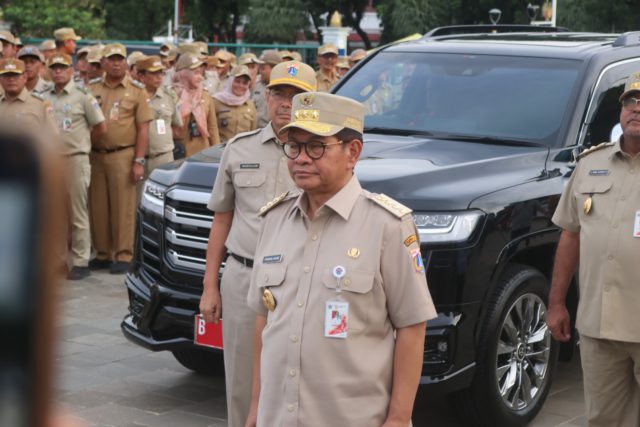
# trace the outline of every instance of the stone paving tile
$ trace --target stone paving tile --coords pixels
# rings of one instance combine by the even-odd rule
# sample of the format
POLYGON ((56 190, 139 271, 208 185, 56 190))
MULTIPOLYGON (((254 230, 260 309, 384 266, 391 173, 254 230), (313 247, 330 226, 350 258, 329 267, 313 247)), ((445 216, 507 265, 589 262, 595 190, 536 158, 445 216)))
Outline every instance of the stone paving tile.
POLYGON ((183 427, 200 427, 222 423, 226 426, 226 420, 219 418, 214 418, 186 412, 177 411, 155 416, 149 416, 146 418, 139 421, 154 427, 174 427, 178 426, 183 427))
POLYGON ((151 392, 121 399, 117 402, 119 405, 138 409, 156 414, 162 414, 188 405, 190 402, 180 398, 175 397, 171 397, 154 392, 151 392))

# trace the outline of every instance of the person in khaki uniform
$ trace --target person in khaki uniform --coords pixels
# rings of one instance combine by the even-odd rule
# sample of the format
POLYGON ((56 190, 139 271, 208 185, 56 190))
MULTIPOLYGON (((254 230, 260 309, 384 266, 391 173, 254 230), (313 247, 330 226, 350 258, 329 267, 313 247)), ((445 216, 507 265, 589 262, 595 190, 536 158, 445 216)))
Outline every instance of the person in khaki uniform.
POLYGON ((251 398, 253 342, 255 314, 248 306, 246 301, 260 220, 258 216, 259 208, 277 195, 292 188, 293 184, 286 168, 286 162, 277 133, 290 121, 291 100, 295 94, 315 89, 315 77, 313 68, 298 62, 289 64, 280 64, 274 67, 266 96, 271 121, 262 129, 240 135, 228 142, 223 152, 219 170, 208 206, 214 212, 215 217, 208 242, 207 259, 200 310, 207 322, 217 321, 224 314, 223 329, 228 423, 229 427, 243 427, 247 417, 251 398), (228 249, 229 254, 222 279, 222 304, 218 282, 218 272, 228 249))
POLYGON ((96 258, 90 262, 90 269, 109 268, 112 274, 122 274, 127 271, 133 254, 136 200, 136 187, 139 180, 143 179, 145 159, 148 142, 149 122, 155 117, 148 104, 148 96, 143 85, 132 80, 127 76, 126 49, 122 44, 106 45, 103 52, 105 75, 104 79, 90 85, 90 90, 97 100, 106 118, 107 132, 103 137, 93 143, 90 159, 91 163, 90 209, 93 243, 97 253, 96 258))
POLYGON ((250 85, 250 89, 253 90, 257 82, 257 78, 260 65, 265 63, 262 60, 258 59, 254 53, 249 52, 241 55, 239 59, 239 66, 246 66, 249 71, 250 76, 251 80, 250 85))
POLYGON ((276 50, 266 50, 261 53, 260 59, 261 63, 258 69, 259 73, 259 77, 251 96, 257 111, 257 128, 263 128, 269 123, 269 115, 267 107, 265 95, 267 91, 267 85, 269 84, 271 71, 273 67, 282 62, 280 56, 276 50))
POLYGON ((25 65, 25 75, 27 78, 26 86, 28 91, 38 94, 42 94, 49 91, 53 88, 53 83, 47 81, 41 76, 43 67, 45 61, 44 57, 36 47, 32 46, 27 46, 18 51, 17 58, 23 61, 25 65))
POLYGON ((259 236, 247 302, 256 312, 256 339, 252 410, 247 426, 291 426, 408 427, 422 370, 426 321, 437 316, 428 290, 417 232, 410 209, 384 195, 371 193, 362 189, 353 171, 361 152, 364 112, 362 104, 347 98, 319 92, 296 95, 293 101, 292 122, 282 129, 289 132, 283 147, 292 179, 301 192, 284 193, 263 207, 260 215, 264 218, 259 236))
POLYGON ((179 78, 175 88, 180 104, 180 112, 183 126, 175 132, 174 139, 185 146, 185 156, 188 157, 210 146, 220 143, 215 107, 212 98, 203 87, 204 71, 205 65, 200 56, 189 53, 181 55, 176 65, 176 71, 179 78))
POLYGON ((44 130, 46 135, 57 135, 57 128, 52 117, 50 104, 44 101, 40 95, 31 93, 31 95, 26 88, 26 77, 24 74, 25 65, 21 60, 11 58, 0 60, 0 82, 3 92, 0 96, 0 115, 5 120, 16 125, 19 128, 32 128, 44 130))
POLYGON ((330 43, 319 46, 317 54, 317 60, 319 67, 319 69, 316 75, 318 91, 323 92, 328 92, 331 88, 339 79, 336 68, 336 65, 338 57, 338 48, 333 44, 330 43))
POLYGON ((15 58, 18 49, 15 43, 15 38, 11 32, 4 30, 0 30, 0 45, 2 49, 2 57, 6 59, 15 58))
POLYGON ((73 81, 72 58, 65 54, 55 54, 47 62, 55 87, 42 95, 51 104, 55 121, 58 126, 64 154, 67 158, 68 182, 70 204, 71 242, 71 258, 72 268, 66 277, 70 280, 80 280, 90 275, 88 266, 91 252, 91 243, 88 198, 91 173, 89 158, 92 138, 99 139, 106 131, 105 118, 95 98, 73 81))
POLYGON ((54 40, 48 39, 49 40, 44 40, 39 46, 39 50, 43 55, 46 61, 52 56, 56 53, 56 49, 55 42, 54 40))
POLYGON ((547 323, 555 339, 567 342, 570 338, 570 320, 565 300, 572 277, 579 263, 579 300, 576 324, 580 337, 580 348, 588 423, 589 427, 640 426, 640 297, 638 257, 640 253, 640 195, 637 176, 640 169, 640 74, 636 73, 627 80, 624 92, 620 98, 622 105, 620 119, 623 135, 615 142, 603 143, 582 153, 561 198, 552 221, 563 229, 557 250, 549 301, 547 323))
POLYGON ((138 61, 136 65, 140 81, 145 85, 149 98, 149 105, 155 114, 154 120, 150 123, 149 136, 149 144, 145 169, 145 180, 156 167, 174 160, 173 153, 174 148, 172 127, 181 127, 183 123, 177 108, 177 96, 171 88, 162 87, 163 74, 164 66, 159 56, 150 56, 138 61))
POLYGON ((213 56, 217 59, 216 70, 218 74, 218 85, 213 90, 212 94, 219 91, 223 89, 228 78, 231 70, 235 65, 235 56, 231 53, 225 50, 218 50, 213 56))
POLYGON ((74 55, 76 51, 76 41, 81 40, 81 36, 77 36, 73 28, 65 27, 63 28, 59 28, 54 31, 54 36, 56 47, 58 53, 64 53, 70 56, 74 55))
POLYGON ((251 94, 250 88, 251 80, 250 72, 246 66, 239 65, 233 69, 224 89, 214 94, 213 99, 217 118, 220 141, 225 142, 229 140, 239 133, 251 131, 257 128, 257 114, 255 106, 250 98, 251 94))

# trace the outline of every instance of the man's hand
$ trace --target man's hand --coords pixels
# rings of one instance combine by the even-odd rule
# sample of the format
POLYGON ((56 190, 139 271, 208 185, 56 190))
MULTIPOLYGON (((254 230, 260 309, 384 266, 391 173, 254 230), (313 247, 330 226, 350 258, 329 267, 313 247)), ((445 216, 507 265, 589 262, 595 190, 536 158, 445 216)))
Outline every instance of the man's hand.
POLYGON ((257 403, 255 406, 253 401, 244 427, 256 427, 257 425, 257 403))
POLYGON ((214 288, 205 287, 200 302, 199 309, 206 323, 216 323, 220 320, 221 314, 221 299, 219 290, 218 290, 217 286, 214 288))
POLYGON ((571 337, 570 330, 570 316, 565 304, 555 304, 549 306, 546 322, 551 332, 554 339, 561 342, 565 342, 569 341, 571 337))
POLYGON ((130 180, 131 178, 131 183, 135 185, 136 184, 143 178, 144 174, 144 166, 138 163, 134 162, 131 169, 130 180))

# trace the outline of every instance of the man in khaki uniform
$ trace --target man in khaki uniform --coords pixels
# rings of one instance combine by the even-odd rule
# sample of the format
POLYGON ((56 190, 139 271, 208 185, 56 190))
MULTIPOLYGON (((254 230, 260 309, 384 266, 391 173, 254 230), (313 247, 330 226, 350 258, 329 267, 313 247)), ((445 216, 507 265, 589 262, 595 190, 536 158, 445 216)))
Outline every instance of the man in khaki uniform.
POLYGON ((164 66, 159 56, 150 56, 138 61, 136 65, 140 81, 145 85, 149 99, 149 106, 155 114, 154 120, 150 123, 149 134, 149 146, 147 152, 147 161, 145 167, 145 179, 158 166, 174 160, 173 153, 174 148, 172 127, 181 127, 183 123, 177 109, 178 99, 172 88, 162 87, 163 74, 164 66))
POLYGON ((235 64, 234 55, 229 52, 225 50, 219 50, 213 55, 217 60, 216 68, 219 78, 218 86, 214 88, 214 93, 219 91, 223 89, 226 82, 229 77, 229 73, 235 64))
POLYGON ((107 133, 93 144, 90 157, 91 165, 90 210, 93 243, 97 253, 96 258, 90 262, 90 269, 109 268, 112 274, 122 274, 127 271, 133 254, 136 200, 136 187, 139 180, 143 179, 145 160, 148 142, 149 122, 155 117, 148 105, 148 96, 143 85, 132 80, 127 76, 126 49, 122 44, 111 44, 104 47, 104 58, 105 78, 88 87, 99 103, 106 119, 107 133))
POLYGON ((60 137, 63 147, 63 153, 67 159, 71 225, 71 256, 72 268, 66 277, 70 280, 80 280, 90 275, 88 266, 91 250, 91 242, 88 199, 88 193, 91 175, 91 168, 89 160, 92 139, 100 139, 106 131, 105 119, 96 99, 84 89, 76 85, 72 78, 74 73, 71 57, 65 54, 55 54, 49 60, 47 65, 51 73, 55 87, 42 95, 51 103, 55 121, 60 131, 60 137))
MULTIPOLYGON (((101 79, 103 75, 102 64, 102 51, 105 46, 98 45, 96 46, 92 46, 88 55, 87 54, 87 59, 88 67, 87 72, 88 84, 93 84, 95 79, 101 79)), ((96 80, 95 82, 100 81, 96 80)))
POLYGON ((265 63, 262 60, 258 59, 254 53, 245 53, 240 56, 239 61, 239 66, 246 66, 249 71, 251 80, 251 90, 254 90, 257 80, 258 71, 260 65, 265 63))
POLYGON ((640 251, 640 198, 637 175, 640 170, 640 72, 628 78, 621 100, 622 106, 620 121, 623 133, 618 141, 601 144, 582 153, 554 214, 553 222, 563 229, 557 250, 547 317, 547 323, 555 339, 567 342, 570 338, 570 321, 565 301, 572 277, 579 263, 579 302, 576 323, 579 335, 588 421, 590 427, 640 426, 640 296, 638 258, 640 251))
POLYGON ((259 78, 252 93, 252 99, 256 107, 257 113, 257 127, 262 128, 266 126, 269 121, 269 115, 266 100, 267 85, 269 84, 271 71, 273 67, 282 62, 280 56, 276 50, 266 50, 261 53, 260 59, 261 63, 258 68, 259 74, 259 78))
POLYGON ((355 66, 355 65, 367 56, 367 54, 365 50, 360 48, 356 49, 349 55, 348 60, 351 67, 355 66))
POLYGON ((362 104, 347 98, 319 92, 299 94, 293 99, 292 122, 282 129, 289 132, 284 147, 292 180, 302 192, 281 195, 260 210, 264 219, 258 239, 247 304, 256 311, 256 359, 251 417, 261 426, 347 426, 351 427, 392 426, 410 427, 413 406, 422 370, 426 321, 436 317, 436 311, 428 291, 417 231, 410 209, 383 195, 370 193, 362 188, 353 171, 361 152, 364 112, 362 104))
POLYGON ((60 28, 55 30, 54 33, 55 42, 58 53, 64 53, 70 56, 74 55, 76 51, 76 41, 81 40, 81 36, 77 36, 73 28, 64 27, 66 28, 60 28))
POLYGON ((318 91, 323 92, 328 92, 331 88, 339 79, 336 68, 336 65, 338 57, 338 48, 333 44, 329 43, 320 46, 318 49, 317 58, 319 69, 316 75, 318 91))
POLYGON ((302 63, 278 64, 273 70, 266 99, 271 120, 265 128, 243 134, 228 142, 223 154, 208 208, 216 212, 208 243, 207 260, 200 310, 207 322, 217 321, 223 311, 224 317, 223 327, 228 423, 230 427, 243 427, 248 414, 251 396, 251 377, 253 350, 253 337, 255 314, 247 305, 247 296, 259 226, 258 209, 277 195, 292 188, 293 184, 286 168, 286 162, 277 133, 290 121, 291 101, 294 94, 315 89, 315 76, 312 68, 302 63), (222 280, 222 307, 218 282, 218 271, 228 249, 229 255, 222 280))
POLYGON ((26 88, 26 77, 24 74, 24 64, 21 60, 11 58, 0 60, 0 84, 4 92, 0 97, 0 116, 5 120, 16 125, 16 127, 28 129, 31 128, 44 130, 46 135, 57 135, 57 128, 54 123, 51 113, 51 106, 43 100, 41 96, 37 94, 30 94, 26 88))
POLYGON ((6 59, 15 57, 18 50, 15 42, 15 38, 11 32, 3 30, 0 33, 0 41, 2 48, 2 57, 6 59))
POLYGON ((40 44, 39 49, 40 51, 43 55, 46 61, 57 52, 56 51, 55 41, 50 39, 49 40, 45 40, 40 44))
POLYGON ((45 80, 41 75, 43 66, 45 61, 44 57, 36 47, 32 46, 26 46, 18 52, 17 57, 25 63, 25 71, 24 73, 27 79, 26 88, 31 92, 38 94, 42 94, 53 89, 53 83, 45 80))

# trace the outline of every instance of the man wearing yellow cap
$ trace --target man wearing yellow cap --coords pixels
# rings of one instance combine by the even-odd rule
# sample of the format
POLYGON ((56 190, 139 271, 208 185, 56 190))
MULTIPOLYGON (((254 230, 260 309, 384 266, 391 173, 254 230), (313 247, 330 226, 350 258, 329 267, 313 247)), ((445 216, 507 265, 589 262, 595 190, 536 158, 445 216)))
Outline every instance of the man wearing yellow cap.
POLYGON ((60 28, 54 31, 54 35, 56 47, 58 53, 64 53, 70 56, 74 55, 76 51, 76 41, 81 39, 81 37, 77 36, 73 28, 64 27, 66 28, 60 28))
POLYGON ((317 92, 297 95, 293 101, 292 121, 280 131, 289 133, 283 147, 291 177, 300 190, 282 194, 261 209, 262 221, 247 302, 256 313, 256 364, 254 368, 254 396, 249 424, 256 419, 259 426, 292 426, 296 425, 370 427, 408 427, 411 422, 411 415, 422 367, 426 321, 437 316, 428 289, 415 226, 410 209, 383 195, 371 193, 362 189, 353 171, 362 151, 364 109, 361 103, 343 97, 317 92))
POLYGON ((258 120, 257 123, 257 127, 260 128, 265 127, 269 121, 269 113, 267 108, 266 99, 267 86, 270 80, 270 74, 273 67, 282 62, 280 56, 276 50, 264 50, 260 56, 261 64, 258 65, 259 77, 252 94, 252 99, 256 107, 258 120))
POLYGON ((328 43, 320 46, 318 49, 317 56, 317 60, 319 67, 317 74, 316 73, 318 91, 324 92, 328 92, 331 88, 339 79, 336 68, 336 65, 338 57, 338 49, 334 44, 328 43))
POLYGON ((90 209, 92 228, 92 240, 97 253, 95 259, 90 262, 89 267, 95 269, 110 269, 111 274, 125 274, 133 255, 137 185, 144 175, 145 158, 148 142, 149 122, 155 117, 148 104, 148 96, 143 85, 127 77, 126 48, 120 44, 109 44, 103 49, 105 77, 98 82, 90 85, 89 89, 100 105, 106 119, 107 131, 103 137, 93 143, 90 159, 91 163, 90 209))
POLYGON ((30 94, 26 87, 26 77, 24 73, 25 67, 23 61, 12 58, 4 58, 0 60, 0 85, 4 92, 0 97, 0 117, 15 125, 19 128, 32 129, 40 129, 44 131, 46 135, 56 135, 57 131, 51 115, 51 108, 49 104, 43 100, 41 96, 37 94, 30 94))
POLYGON ((149 99, 149 105, 156 115, 150 124, 149 133, 149 145, 147 153, 147 161, 145 167, 145 178, 149 175, 156 167, 174 160, 173 152, 174 146, 172 128, 183 126, 181 115, 177 111, 178 100, 176 93, 170 88, 162 86, 164 66, 160 57, 155 55, 138 60, 136 64, 139 79, 145 86, 149 99))
POLYGON ((96 99, 82 87, 77 85, 73 79, 74 72, 71 56, 59 53, 51 56, 47 63, 55 86, 42 95, 52 104, 54 118, 60 132, 63 152, 67 159, 71 225, 70 235, 72 268, 67 275, 68 280, 81 280, 90 274, 88 265, 91 251, 91 243, 88 193, 91 175, 91 168, 89 160, 92 139, 99 140, 106 131, 105 118, 96 99))
POLYGON ((217 321, 224 314, 223 329, 228 423, 229 427, 243 427, 248 414, 251 396, 251 378, 253 347, 254 314, 247 305, 246 301, 260 221, 258 217, 259 208, 278 194, 293 188, 293 184, 286 169, 286 165, 278 133, 290 120, 291 100, 295 94, 315 90, 315 76, 312 68, 300 62, 293 61, 276 65, 272 71, 266 99, 271 120, 264 128, 242 134, 228 142, 223 154, 208 208, 216 213, 208 243, 206 268, 200 305, 200 310, 207 322, 217 321), (228 250, 229 254, 222 279, 222 304, 218 280, 218 272, 228 250))
POLYGON ((14 58, 18 50, 15 42, 15 38, 11 32, 4 30, 0 30, 0 41, 2 48, 2 57, 6 59, 7 58, 14 58))
POLYGON ((25 75, 27 78, 26 86, 28 91, 38 94, 42 94, 52 89, 54 83, 46 81, 46 80, 41 76, 45 58, 35 46, 27 46, 18 51, 17 58, 23 61, 25 65, 25 75))

